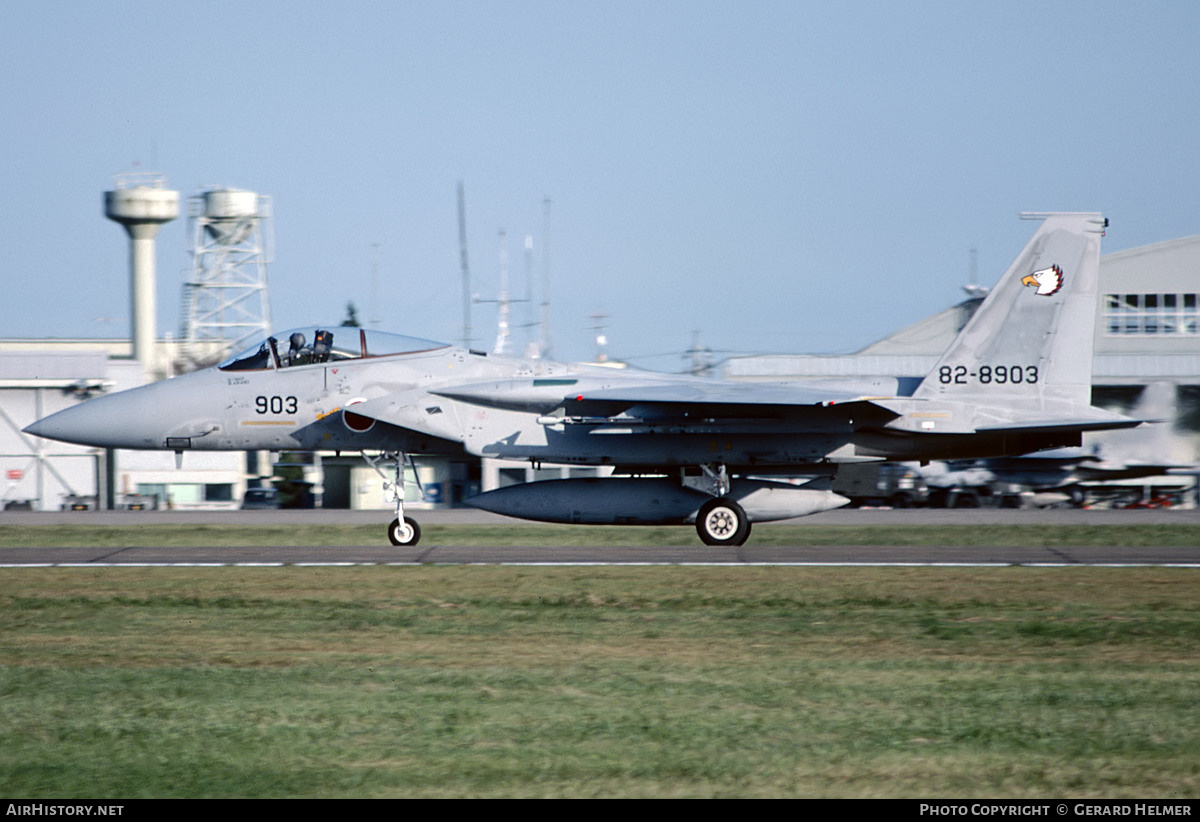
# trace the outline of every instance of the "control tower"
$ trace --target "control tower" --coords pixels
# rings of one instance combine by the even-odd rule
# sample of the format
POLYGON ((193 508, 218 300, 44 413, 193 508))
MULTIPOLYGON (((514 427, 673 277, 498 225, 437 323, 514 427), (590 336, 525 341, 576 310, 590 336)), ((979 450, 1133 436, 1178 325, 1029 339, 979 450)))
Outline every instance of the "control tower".
POLYGON ((130 259, 133 357, 148 368, 153 355, 156 336, 156 259, 155 239, 161 226, 179 216, 179 192, 165 189, 165 178, 160 174, 133 173, 117 175, 115 189, 105 193, 105 216, 124 226, 130 238, 130 259))
POLYGON ((213 187, 189 198, 190 249, 193 259, 192 270, 184 286, 182 335, 185 356, 195 367, 208 364, 265 336, 271 330, 266 267, 269 260, 270 216, 270 198, 247 190, 213 187))

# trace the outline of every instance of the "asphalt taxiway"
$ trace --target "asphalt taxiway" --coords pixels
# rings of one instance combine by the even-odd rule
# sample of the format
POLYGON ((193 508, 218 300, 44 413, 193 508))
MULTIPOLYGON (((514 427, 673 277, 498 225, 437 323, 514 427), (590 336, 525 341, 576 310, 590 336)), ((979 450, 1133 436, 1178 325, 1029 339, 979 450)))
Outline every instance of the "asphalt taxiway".
MULTIPOLYGON (((755 546, 753 534, 747 545, 737 547, 675 546, 605 546, 598 531, 596 543, 582 546, 522 546, 446 545, 427 540, 412 548, 400 548, 385 544, 354 546, 294 546, 106 547, 11 547, 0 550, 0 566, 107 566, 118 565, 227 566, 392 564, 528 564, 533 565, 684 564, 751 565, 1127 565, 1200 566, 1200 510, 1122 510, 1088 511, 1065 509, 1033 511, 912 509, 908 510, 839 510, 787 522, 791 524, 857 525, 969 525, 983 529, 1004 524, 1148 525, 1174 523, 1197 529, 1197 547, 1073 546, 1027 547, 1000 544, 967 547, 950 544, 927 546, 859 546, 804 544, 785 546, 755 546)), ((134 527, 145 524, 221 524, 244 525, 315 524, 379 524, 381 542, 388 511, 309 511, 150 512, 0 513, 0 525, 92 524, 107 527, 134 527)), ((518 522, 476 510, 412 511, 422 524, 502 524, 518 522)), ((766 522, 755 526, 755 533, 777 526, 766 522)))

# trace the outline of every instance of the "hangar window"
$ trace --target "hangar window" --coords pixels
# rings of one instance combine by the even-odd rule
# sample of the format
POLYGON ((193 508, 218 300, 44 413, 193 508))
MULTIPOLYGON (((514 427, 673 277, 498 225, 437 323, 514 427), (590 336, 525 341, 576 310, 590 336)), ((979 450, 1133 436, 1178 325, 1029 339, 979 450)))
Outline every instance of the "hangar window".
POLYGON ((1198 326, 1197 295, 1193 293, 1175 294, 1146 293, 1142 294, 1106 294, 1104 314, 1106 333, 1112 335, 1182 335, 1195 336, 1200 330, 1198 326))

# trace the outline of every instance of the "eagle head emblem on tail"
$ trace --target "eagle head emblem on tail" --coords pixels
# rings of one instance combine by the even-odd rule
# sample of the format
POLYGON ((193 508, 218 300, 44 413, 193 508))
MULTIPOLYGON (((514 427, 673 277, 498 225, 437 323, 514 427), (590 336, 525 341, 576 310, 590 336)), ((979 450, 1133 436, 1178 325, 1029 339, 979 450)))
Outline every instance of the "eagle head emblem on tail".
POLYGON ((1045 296, 1053 295, 1061 289, 1063 281, 1063 272, 1059 266, 1055 265, 1048 268, 1037 271, 1022 278, 1023 285, 1035 288, 1038 295, 1045 296))

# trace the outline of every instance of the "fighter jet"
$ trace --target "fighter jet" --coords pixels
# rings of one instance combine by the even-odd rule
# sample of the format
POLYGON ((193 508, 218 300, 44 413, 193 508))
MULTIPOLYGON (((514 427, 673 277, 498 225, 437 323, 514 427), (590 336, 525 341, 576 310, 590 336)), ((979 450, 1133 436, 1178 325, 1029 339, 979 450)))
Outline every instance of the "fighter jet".
POLYGON ((413 454, 444 454, 611 468, 612 477, 534 482, 486 492, 468 501, 477 507, 520 518, 569 523, 694 524, 704 544, 741 545, 753 523, 801 516, 836 508, 848 501, 831 490, 830 480, 840 464, 867 461, 922 461, 1006 456, 1080 444, 1083 431, 1133 427, 1138 421, 1089 405, 1100 238, 1108 222, 1098 213, 1037 214, 1042 223, 1034 236, 929 374, 907 393, 894 378, 845 383, 819 382, 754 384, 495 356, 457 346, 355 328, 316 327, 277 334, 209 369, 90 400, 36 422, 25 430, 40 436, 99 447, 149 449, 361 451, 370 462, 394 464, 395 517, 387 529, 393 545, 415 545, 421 528, 404 510, 403 467, 413 454))

